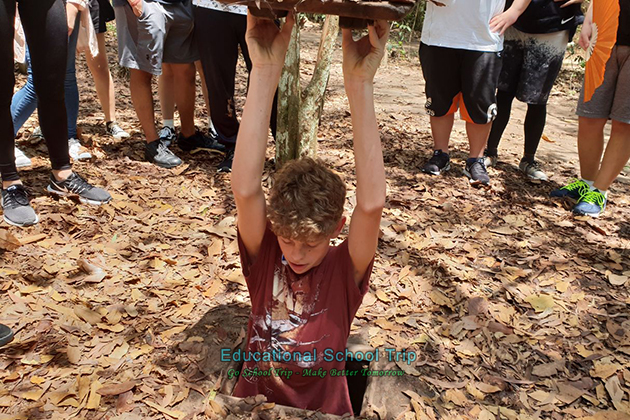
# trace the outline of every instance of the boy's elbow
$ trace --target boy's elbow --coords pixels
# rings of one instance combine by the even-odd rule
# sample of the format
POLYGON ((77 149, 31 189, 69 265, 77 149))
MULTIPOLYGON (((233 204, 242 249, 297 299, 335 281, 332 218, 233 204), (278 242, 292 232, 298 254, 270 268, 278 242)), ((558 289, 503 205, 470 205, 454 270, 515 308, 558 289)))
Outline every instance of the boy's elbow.
POLYGON ((232 193, 236 199, 246 200, 258 196, 262 191, 262 186, 257 184, 255 185, 249 185, 245 183, 237 182, 233 180, 231 184, 232 193))
POLYGON ((375 197, 371 200, 357 201, 357 208, 363 213, 367 215, 380 217, 384 208, 386 203, 386 198, 384 193, 382 196, 375 197))

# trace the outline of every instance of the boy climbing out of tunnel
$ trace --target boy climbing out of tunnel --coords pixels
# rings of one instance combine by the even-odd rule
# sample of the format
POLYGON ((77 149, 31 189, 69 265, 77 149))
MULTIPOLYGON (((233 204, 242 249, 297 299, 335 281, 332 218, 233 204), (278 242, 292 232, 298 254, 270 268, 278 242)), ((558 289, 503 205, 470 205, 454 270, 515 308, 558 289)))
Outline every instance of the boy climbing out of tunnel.
POLYGON ((344 182, 320 160, 306 158, 287 163, 277 174, 267 203, 262 186, 262 178, 273 97, 280 78, 294 20, 291 13, 280 30, 272 21, 249 16, 246 37, 253 66, 233 163, 232 184, 238 215, 238 240, 242 266, 252 304, 242 372, 269 372, 268 375, 241 375, 233 395, 240 397, 262 394, 275 403, 341 415, 352 411, 346 378, 327 374, 334 369, 344 371, 345 361, 325 356, 345 350, 351 324, 367 290, 378 239, 380 220, 387 193, 382 152, 374 105, 373 80, 382 58, 389 33, 389 23, 378 20, 368 27, 368 34, 355 42, 350 29, 343 29, 343 69, 345 89, 348 97, 354 134, 354 152, 356 164, 356 206, 353 211, 347 239, 336 247, 329 243, 340 234, 346 220, 343 214, 346 192, 344 182), (325 372, 314 376, 308 372, 325 372))

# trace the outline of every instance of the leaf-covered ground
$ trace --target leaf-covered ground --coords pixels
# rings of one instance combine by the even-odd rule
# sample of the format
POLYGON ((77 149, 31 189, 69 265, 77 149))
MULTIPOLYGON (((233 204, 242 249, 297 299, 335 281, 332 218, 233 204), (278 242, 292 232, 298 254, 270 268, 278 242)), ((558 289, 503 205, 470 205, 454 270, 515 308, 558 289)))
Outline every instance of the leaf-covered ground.
MULTIPOLYGON (((576 220, 562 204, 549 201, 548 192, 576 174, 575 120, 576 84, 565 78, 550 100, 549 124, 539 152, 552 181, 542 185, 529 184, 517 170, 522 142, 523 107, 518 105, 502 148, 499 167, 491 170, 492 190, 472 190, 461 172, 467 149, 463 126, 458 122, 452 138, 453 171, 442 177, 428 177, 419 171, 432 147, 427 116, 423 114, 424 92, 417 58, 387 62, 376 79, 377 105, 388 177, 388 199, 371 287, 353 325, 353 333, 373 347, 415 350, 420 359, 406 369, 406 388, 382 390, 404 399, 402 406, 374 408, 382 418, 421 419, 630 419, 630 282, 630 183, 626 174, 611 188, 609 208, 599 220, 576 220)), ((143 140, 131 104, 127 82, 117 73, 119 120, 134 136, 126 141, 115 141, 104 135, 104 124, 90 77, 81 59, 80 71, 82 108, 79 119, 84 141, 97 157, 93 162, 75 164, 76 170, 112 193, 115 201, 99 209, 44 194, 48 172, 45 145, 27 140, 37 120, 30 120, 17 144, 33 158, 35 166, 20 172, 34 194, 33 205, 42 220, 37 226, 19 230, 3 224, 0 230, 0 321, 17 331, 14 342, 0 350, 0 419, 135 419, 271 418, 284 416, 254 398, 238 406, 213 397, 229 388, 228 366, 218 359, 220 348, 236 348, 244 339, 249 301, 240 270, 235 235, 235 213, 227 174, 216 174, 217 157, 180 153, 186 165, 165 171, 143 161, 143 140)), ((349 184, 348 214, 355 201, 350 119, 342 84, 339 50, 334 65, 320 132, 320 154, 349 184)), ((316 51, 317 27, 304 31, 304 76, 308 76, 316 51)), ((240 67, 237 103, 243 104, 246 77, 240 67)), ((205 126, 206 117, 199 94, 197 112, 199 126, 205 126)), ((110 61, 114 63, 115 42, 110 39, 110 61)), ((268 162, 265 177, 274 171, 268 162)))

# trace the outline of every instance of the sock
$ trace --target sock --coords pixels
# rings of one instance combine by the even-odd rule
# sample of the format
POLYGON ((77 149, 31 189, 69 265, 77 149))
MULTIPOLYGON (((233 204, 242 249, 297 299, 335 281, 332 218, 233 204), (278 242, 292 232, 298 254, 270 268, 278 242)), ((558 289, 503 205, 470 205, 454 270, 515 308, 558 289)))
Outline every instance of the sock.
POLYGON ((108 121, 106 122, 106 126, 108 129, 111 125, 112 123, 113 125, 114 121, 108 121))
POLYGON ((174 129, 174 120, 172 119, 164 119, 163 121, 163 125, 172 129, 174 129))
POLYGON ((482 163, 485 160, 482 158, 468 158, 466 161, 466 166, 469 166, 478 161, 481 160, 482 163))
POLYGON ((523 162, 525 161, 529 163, 533 163, 534 161, 534 155, 524 155, 522 159, 521 158, 521 162, 523 162))

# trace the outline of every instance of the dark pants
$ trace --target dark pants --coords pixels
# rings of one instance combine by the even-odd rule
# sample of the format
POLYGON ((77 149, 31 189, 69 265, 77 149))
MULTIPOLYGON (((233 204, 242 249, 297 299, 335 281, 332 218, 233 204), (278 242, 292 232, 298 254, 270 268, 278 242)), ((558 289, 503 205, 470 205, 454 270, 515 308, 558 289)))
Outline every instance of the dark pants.
MULTIPOLYGON (((194 7, 195 23, 195 36, 204 73, 209 95, 210 110, 213 124, 219 135, 219 140, 226 145, 235 145, 239 124, 236 114, 234 96, 236 70, 239 48, 240 47, 248 72, 251 72, 252 65, 249 55, 245 37, 247 26, 247 16, 200 7, 194 7)), ((270 125, 274 138, 276 131, 277 109, 277 93, 273 105, 270 125)))
POLYGON ((20 179, 15 166, 13 125, 10 109, 15 80, 14 76, 13 37, 16 5, 19 5, 19 11, 30 52, 35 90, 38 97, 38 109, 40 125, 47 144, 52 168, 56 170, 69 169, 70 165, 67 136, 68 132, 66 110, 64 98, 64 81, 66 73, 66 66, 68 43, 67 25, 64 0, 0 0, 0 171, 3 181, 11 181, 20 179))

